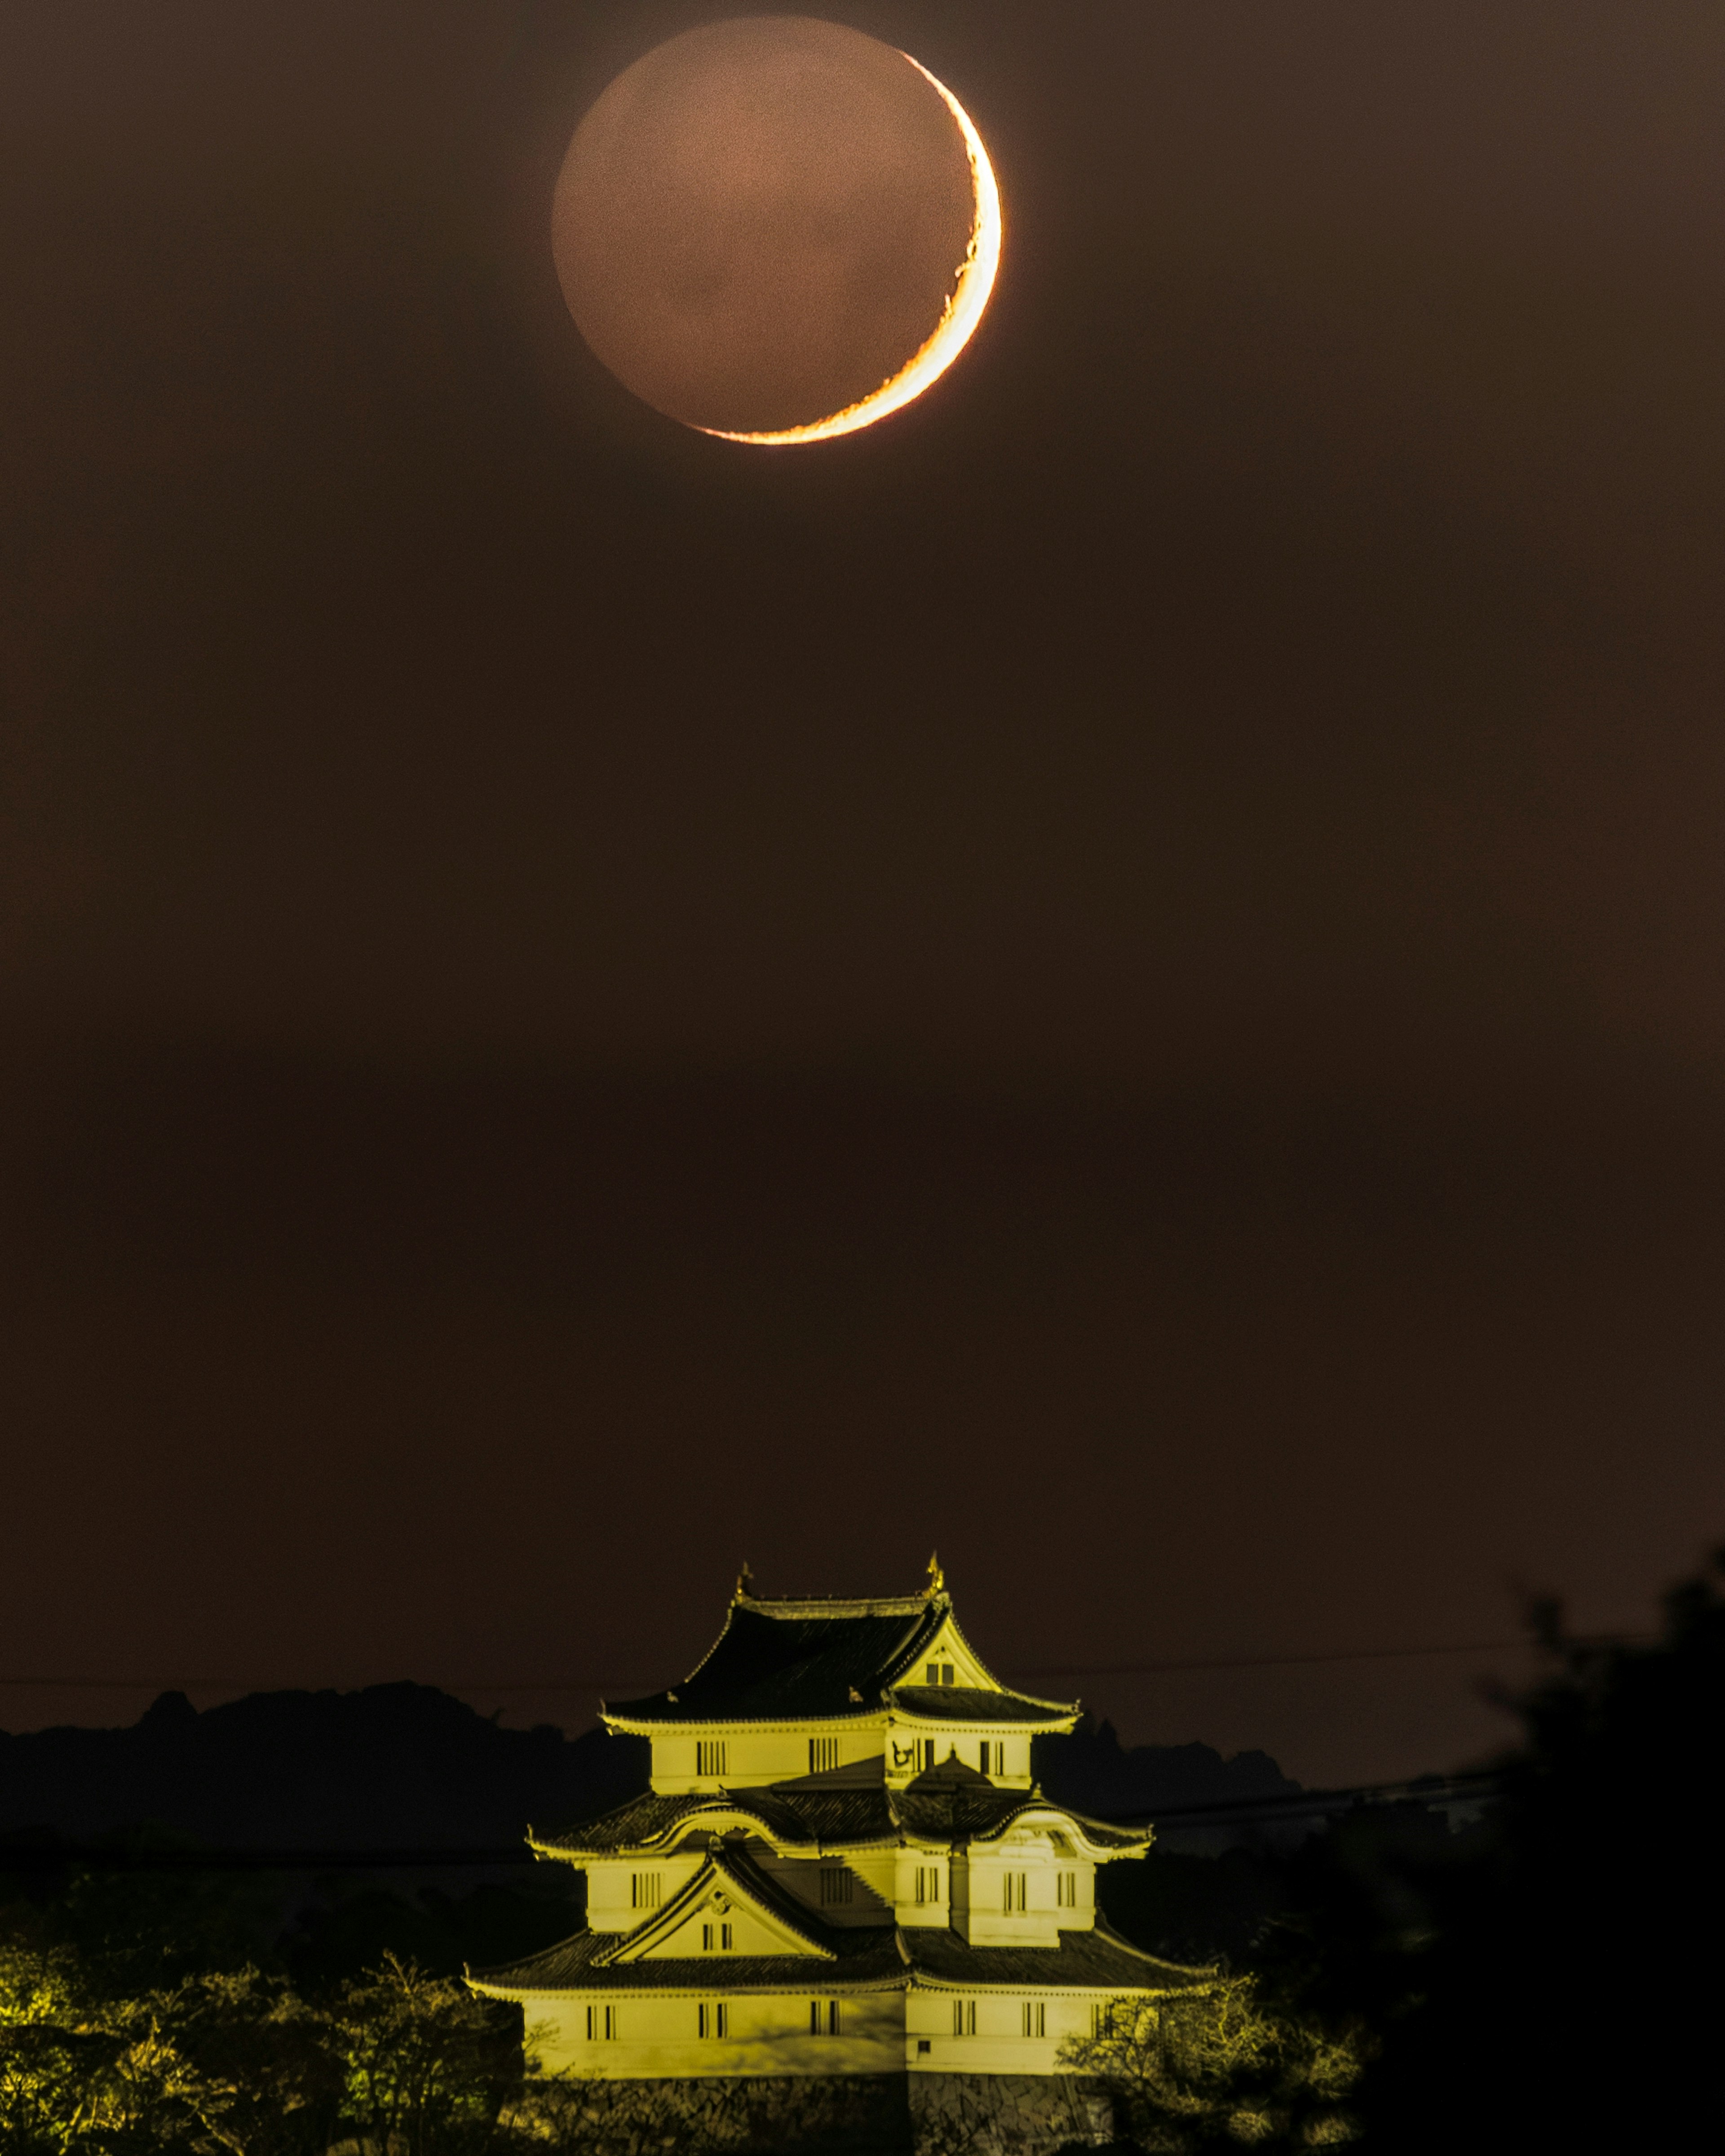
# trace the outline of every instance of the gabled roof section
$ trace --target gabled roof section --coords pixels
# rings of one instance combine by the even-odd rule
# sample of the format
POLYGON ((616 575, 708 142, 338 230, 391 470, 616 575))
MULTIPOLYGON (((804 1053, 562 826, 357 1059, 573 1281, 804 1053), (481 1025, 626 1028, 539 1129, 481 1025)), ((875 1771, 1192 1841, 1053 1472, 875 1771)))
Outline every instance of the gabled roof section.
POLYGON ((679 1685, 649 1697, 602 1707, 602 1717, 611 1727, 646 1733, 656 1727, 859 1718, 878 1713, 906 1692, 941 1692, 941 1719, 1050 1725, 1076 1717, 1077 1705, 1037 1700, 1000 1688, 965 1640, 937 1568, 932 1566, 931 1586, 920 1595, 872 1599, 770 1599, 753 1595, 744 1573, 718 1639, 696 1670, 679 1685), (980 1682, 938 1687, 920 1683, 919 1662, 943 1637, 957 1643, 980 1682))
POLYGON ((510 1999, 581 1991, 606 1994, 635 1991, 782 1992, 814 1979, 822 1992, 901 1990, 909 1979, 906 1964, 893 1927, 835 1928, 829 1935, 833 1959, 812 1964, 803 1957, 736 1954, 724 1957, 703 1956, 695 1959, 659 1958, 628 1962, 602 1962, 598 1957, 611 1943, 610 1934, 584 1931, 510 1966, 469 1972, 468 1982, 483 1994, 510 1999))
POLYGON ((1150 1830, 1124 1830, 1089 1819, 1044 1797, 1040 1791, 995 1787, 974 1774, 954 1774, 950 1764, 930 1771, 889 1796, 895 1819, 906 1835, 927 1845, 997 1841, 1017 1826, 1060 1828, 1076 1837, 1096 1861, 1144 1852, 1153 1838, 1150 1830))
MULTIPOLYGON (((594 1957, 595 1967, 636 1961, 649 1957, 687 1960, 692 1957, 665 1953, 667 1943, 711 1906, 730 1917, 740 1909, 753 1917, 773 1943, 768 1953, 831 1960, 834 1953, 817 1922, 743 1856, 716 1850, 692 1879, 655 1916, 631 1932, 617 1936, 614 1943, 594 1957)), ((722 1975, 723 1961, 716 1959, 703 1963, 722 1975)))

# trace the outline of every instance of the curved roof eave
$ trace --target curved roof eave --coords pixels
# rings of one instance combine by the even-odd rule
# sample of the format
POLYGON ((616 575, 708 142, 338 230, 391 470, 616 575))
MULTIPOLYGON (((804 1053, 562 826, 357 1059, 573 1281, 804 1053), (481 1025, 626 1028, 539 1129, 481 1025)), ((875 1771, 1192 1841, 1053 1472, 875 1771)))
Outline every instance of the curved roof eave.
MULTIPOLYGON (((932 1711, 925 1712, 903 1702, 901 1688, 895 1691, 892 1713, 895 1722, 930 1727, 962 1727, 967 1731, 996 1727, 1018 1733, 1069 1733, 1079 1718, 1082 1708, 1056 1708, 1037 1717, 1001 1715, 996 1717, 979 1713, 941 1715, 932 1711)), ((943 1692, 943 1697, 969 1702, 996 1696, 978 1691, 976 1688, 952 1688, 943 1692)), ((1046 1709, 1048 1703, 1002 1691, 1000 1698, 1046 1709)))
POLYGON ((892 1710, 877 1702, 809 1716, 724 1714, 679 1720, 668 1717, 634 1717, 620 1712, 612 1712, 601 1702, 598 1717, 609 1729, 627 1733, 657 1736, 718 1727, 802 1731, 816 1723, 840 1722, 851 1726, 876 1718, 884 1728, 892 1710))

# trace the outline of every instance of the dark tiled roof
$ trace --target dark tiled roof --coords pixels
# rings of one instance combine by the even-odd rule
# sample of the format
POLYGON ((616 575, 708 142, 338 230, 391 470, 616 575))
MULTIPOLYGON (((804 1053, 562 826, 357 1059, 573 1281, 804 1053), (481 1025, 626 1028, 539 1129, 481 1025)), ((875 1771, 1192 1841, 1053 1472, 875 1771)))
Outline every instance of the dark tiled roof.
POLYGON ((828 1845, 897 1840, 898 1831, 889 1792, 883 1784, 850 1789, 779 1789, 773 1793, 808 1834, 828 1845))
POLYGON ((1182 1966, 1141 1953, 1099 1922, 1095 1930, 1061 1932, 1059 1948, 970 1946, 951 1930, 909 1928, 901 1933, 916 1971, 943 1984, 1096 1989, 1127 1990, 1188 1989, 1211 1979, 1214 1972, 1182 1966))
POLYGON ((782 1845, 835 1848, 896 1842, 902 1832, 924 1841, 945 1842, 991 1838, 1028 1810, 1051 1810, 1077 1823, 1093 1845, 1125 1850, 1142 1845, 1143 1833, 1087 1819, 1031 1791, 996 1787, 973 1771, 948 1763, 922 1775, 904 1789, 889 1789, 882 1784, 821 1786, 818 1779, 714 1793, 639 1796, 608 1815, 577 1823, 561 1834, 535 1837, 536 1846, 577 1853, 606 1854, 645 1847, 682 1825, 699 1833, 703 1819, 738 1815, 754 1818, 782 1845))
POLYGON ((924 1777, 905 1789, 893 1792, 895 1813, 906 1830, 922 1840, 948 1842, 986 1835, 998 1830, 1030 1800, 1024 1790, 998 1789, 981 1782, 968 1786, 932 1787, 933 1777, 924 1777))
POLYGON ((603 1854, 642 1847, 683 1825, 698 1832, 704 1817, 713 1820, 716 1832, 721 1816, 740 1815, 757 1820, 774 1839, 785 1845, 853 1845, 897 1840, 897 1829, 883 1784, 824 1789, 783 1785, 638 1799, 614 1813, 575 1824, 561 1834, 535 1838, 539 1847, 603 1854))
POLYGON ((716 1800, 710 1795, 696 1793, 668 1796, 644 1792, 611 1811, 575 1821, 560 1833, 530 1837, 542 1847, 603 1852, 642 1846, 656 1840, 683 1817, 716 1800))
POLYGON ((880 1710, 884 1686, 909 1663, 945 1621, 950 1608, 944 1598, 832 1606, 837 1614, 825 1614, 819 1604, 734 1602, 719 1640, 696 1671, 672 1690, 608 1707, 608 1718, 644 1723, 845 1717, 880 1710))
POLYGON ((1041 1727, 1070 1722, 1078 1710, 1074 1707, 1043 1702, 1007 1691, 989 1691, 976 1687, 901 1685, 892 1687, 893 1702, 908 1714, 945 1723, 1031 1724, 1041 1727))
POLYGON ((834 1959, 794 1955, 713 1955, 603 1964, 598 1958, 618 1944, 618 1934, 583 1932, 532 1957, 501 1969, 471 1972, 474 1981, 489 1989, 509 1991, 767 1989, 782 1990, 804 1985, 814 1994, 902 1982, 906 1969, 892 1926, 866 1928, 822 1928, 822 1941, 830 1946, 834 1959))
POLYGON ((1100 1925, 1095 1932, 1063 1932, 1059 1948, 970 1947, 950 1930, 892 1928, 819 1928, 835 1958, 818 1960, 793 1955, 678 1958, 604 1964, 598 1958, 618 1944, 618 1934, 583 1932, 532 1957, 502 1968, 472 1972, 474 1981, 486 1989, 510 1992, 648 1989, 807 1989, 812 1993, 887 1988, 907 1981, 913 1972, 944 1986, 1050 1990, 1067 1988, 1117 1992, 1189 1989, 1209 1980, 1213 1972, 1174 1964, 1141 1953, 1100 1925))

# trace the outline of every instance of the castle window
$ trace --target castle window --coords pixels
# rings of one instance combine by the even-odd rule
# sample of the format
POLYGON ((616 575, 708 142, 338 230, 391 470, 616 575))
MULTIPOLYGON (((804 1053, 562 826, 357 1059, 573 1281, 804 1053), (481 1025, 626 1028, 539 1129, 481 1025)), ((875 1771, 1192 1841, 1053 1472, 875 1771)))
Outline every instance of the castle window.
POLYGON ((814 1738, 809 1740, 809 1773, 815 1774, 829 1771, 839 1766, 839 1740, 835 1738, 814 1738))
POLYGON ((916 1762, 922 1770, 932 1770, 937 1763, 937 1744, 934 1739, 917 1741, 915 1747, 916 1762))
POLYGON ((1094 2038, 1111 2037, 1115 2032, 1115 2012, 1113 2001, 1094 2002, 1091 2008, 1091 2032, 1094 2038))
POLYGON ((820 1900, 822 1906, 848 1905, 853 1902, 855 1876, 845 1867, 824 1867, 820 1872, 820 1900))
POLYGON ((703 1777, 721 1777, 726 1772, 726 1746, 724 1741, 707 1740, 696 1742, 696 1775, 703 1777))
POLYGON ((724 2039, 728 2035, 728 2005, 724 2002, 709 2003, 702 2002, 697 2007, 698 2034, 701 2039, 715 2038, 724 2039))
POLYGON ((955 2036, 975 2035, 977 2025, 977 2008, 975 2001, 954 1999, 953 2004, 953 2023, 952 2032, 955 2036))
POLYGON ((1028 1875, 1024 1872, 1006 1872, 1003 1876, 1004 1899, 1003 1907, 1005 1913, 1023 1912, 1027 1909, 1028 1875))
POLYGON ((1077 1903, 1077 1878, 1076 1873, 1070 1871, 1061 1871, 1055 1874, 1056 1906, 1076 1909, 1077 1903))
POLYGON ((811 2001, 809 2010, 809 2033, 813 2035, 837 2035, 841 2033, 841 2003, 836 1999, 811 2001))
POLYGON ((1024 2004, 1022 2010, 1022 2033, 1026 2037, 1039 2038, 1046 2036, 1046 2007, 1043 2002, 1027 2002, 1024 2004))
POLYGON ((605 2040, 614 2041, 619 2037, 619 2010, 614 2006, 597 2007, 589 2005, 586 2010, 586 2030, 588 2041, 605 2040))
POLYGON ((942 1667, 941 1682, 945 1686, 952 1686, 957 1679, 954 1667, 949 1664, 942 1667))
POLYGON ((719 1951, 731 1951, 733 1941, 733 1928, 731 1923, 726 1922, 716 1926, 710 1922, 702 1924, 702 1951, 712 1953, 716 1946, 719 1951))
POLYGON ((649 1909, 659 1907, 662 1899, 662 1875, 656 1873, 643 1873, 632 1875, 632 1907, 639 1909, 649 1909))
POLYGON ((916 1876, 916 1900, 918 1904, 938 1904, 942 1899, 940 1867, 936 1866, 917 1867, 916 1876))
POLYGON ((999 1758, 1000 1748, 987 1740, 983 1740, 979 1746, 979 1762, 980 1770, 985 1776, 991 1772, 991 1762, 995 1771, 999 1771, 999 1758))

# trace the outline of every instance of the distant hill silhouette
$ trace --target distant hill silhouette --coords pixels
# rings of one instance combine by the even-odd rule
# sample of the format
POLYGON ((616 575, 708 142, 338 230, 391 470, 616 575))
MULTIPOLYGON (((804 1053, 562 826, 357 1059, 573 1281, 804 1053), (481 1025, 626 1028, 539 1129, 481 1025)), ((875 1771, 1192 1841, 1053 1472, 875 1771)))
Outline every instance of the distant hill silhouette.
POLYGON ((1087 1717, 1071 1736, 1035 1740, 1034 1764, 1038 1779, 1050 1798, 1096 1817, 1158 1821, 1159 1840, 1165 1846, 1196 1851, 1219 1850, 1259 1834, 1250 1824, 1182 1828, 1176 1816, 1183 1810, 1298 1794, 1301 1785, 1286 1777, 1266 1752, 1245 1751, 1228 1758, 1202 1743, 1124 1748, 1111 1722, 1092 1723, 1087 1717))
MULTIPOLYGON (((349 1692, 261 1692, 199 1712, 181 1692, 163 1693, 130 1728, 61 1727, 0 1738, 0 1834, 39 1827, 75 1841, 148 1823, 218 1848, 358 1851, 517 1849, 529 1825, 551 1830, 617 1803, 648 1784, 648 1742, 593 1728, 572 1739, 553 1727, 511 1730, 437 1688, 403 1681, 349 1692)), ((1203 1743, 1123 1748, 1111 1724, 1084 1724, 1071 1738, 1037 1741, 1035 1769, 1050 1796, 1096 1816, 1142 1819, 1195 1806, 1293 1793, 1298 1789, 1262 1751, 1224 1757, 1203 1743)), ((1182 1847, 1222 1846, 1235 1835, 1224 1830, 1182 1830, 1171 1823, 1164 1838, 1182 1847)))
POLYGON ((179 1691, 161 1695, 135 1726, 121 1728, 58 1727, 21 1735, 0 1733, 0 1832, 43 1827, 75 1840, 148 1822, 219 1848, 347 1851, 519 1847, 527 1825, 554 1829, 578 1815, 616 1803, 647 1784, 648 1743, 594 1728, 571 1740, 555 1727, 511 1730, 437 1688, 402 1681, 349 1692, 261 1692, 199 1712, 179 1691))

